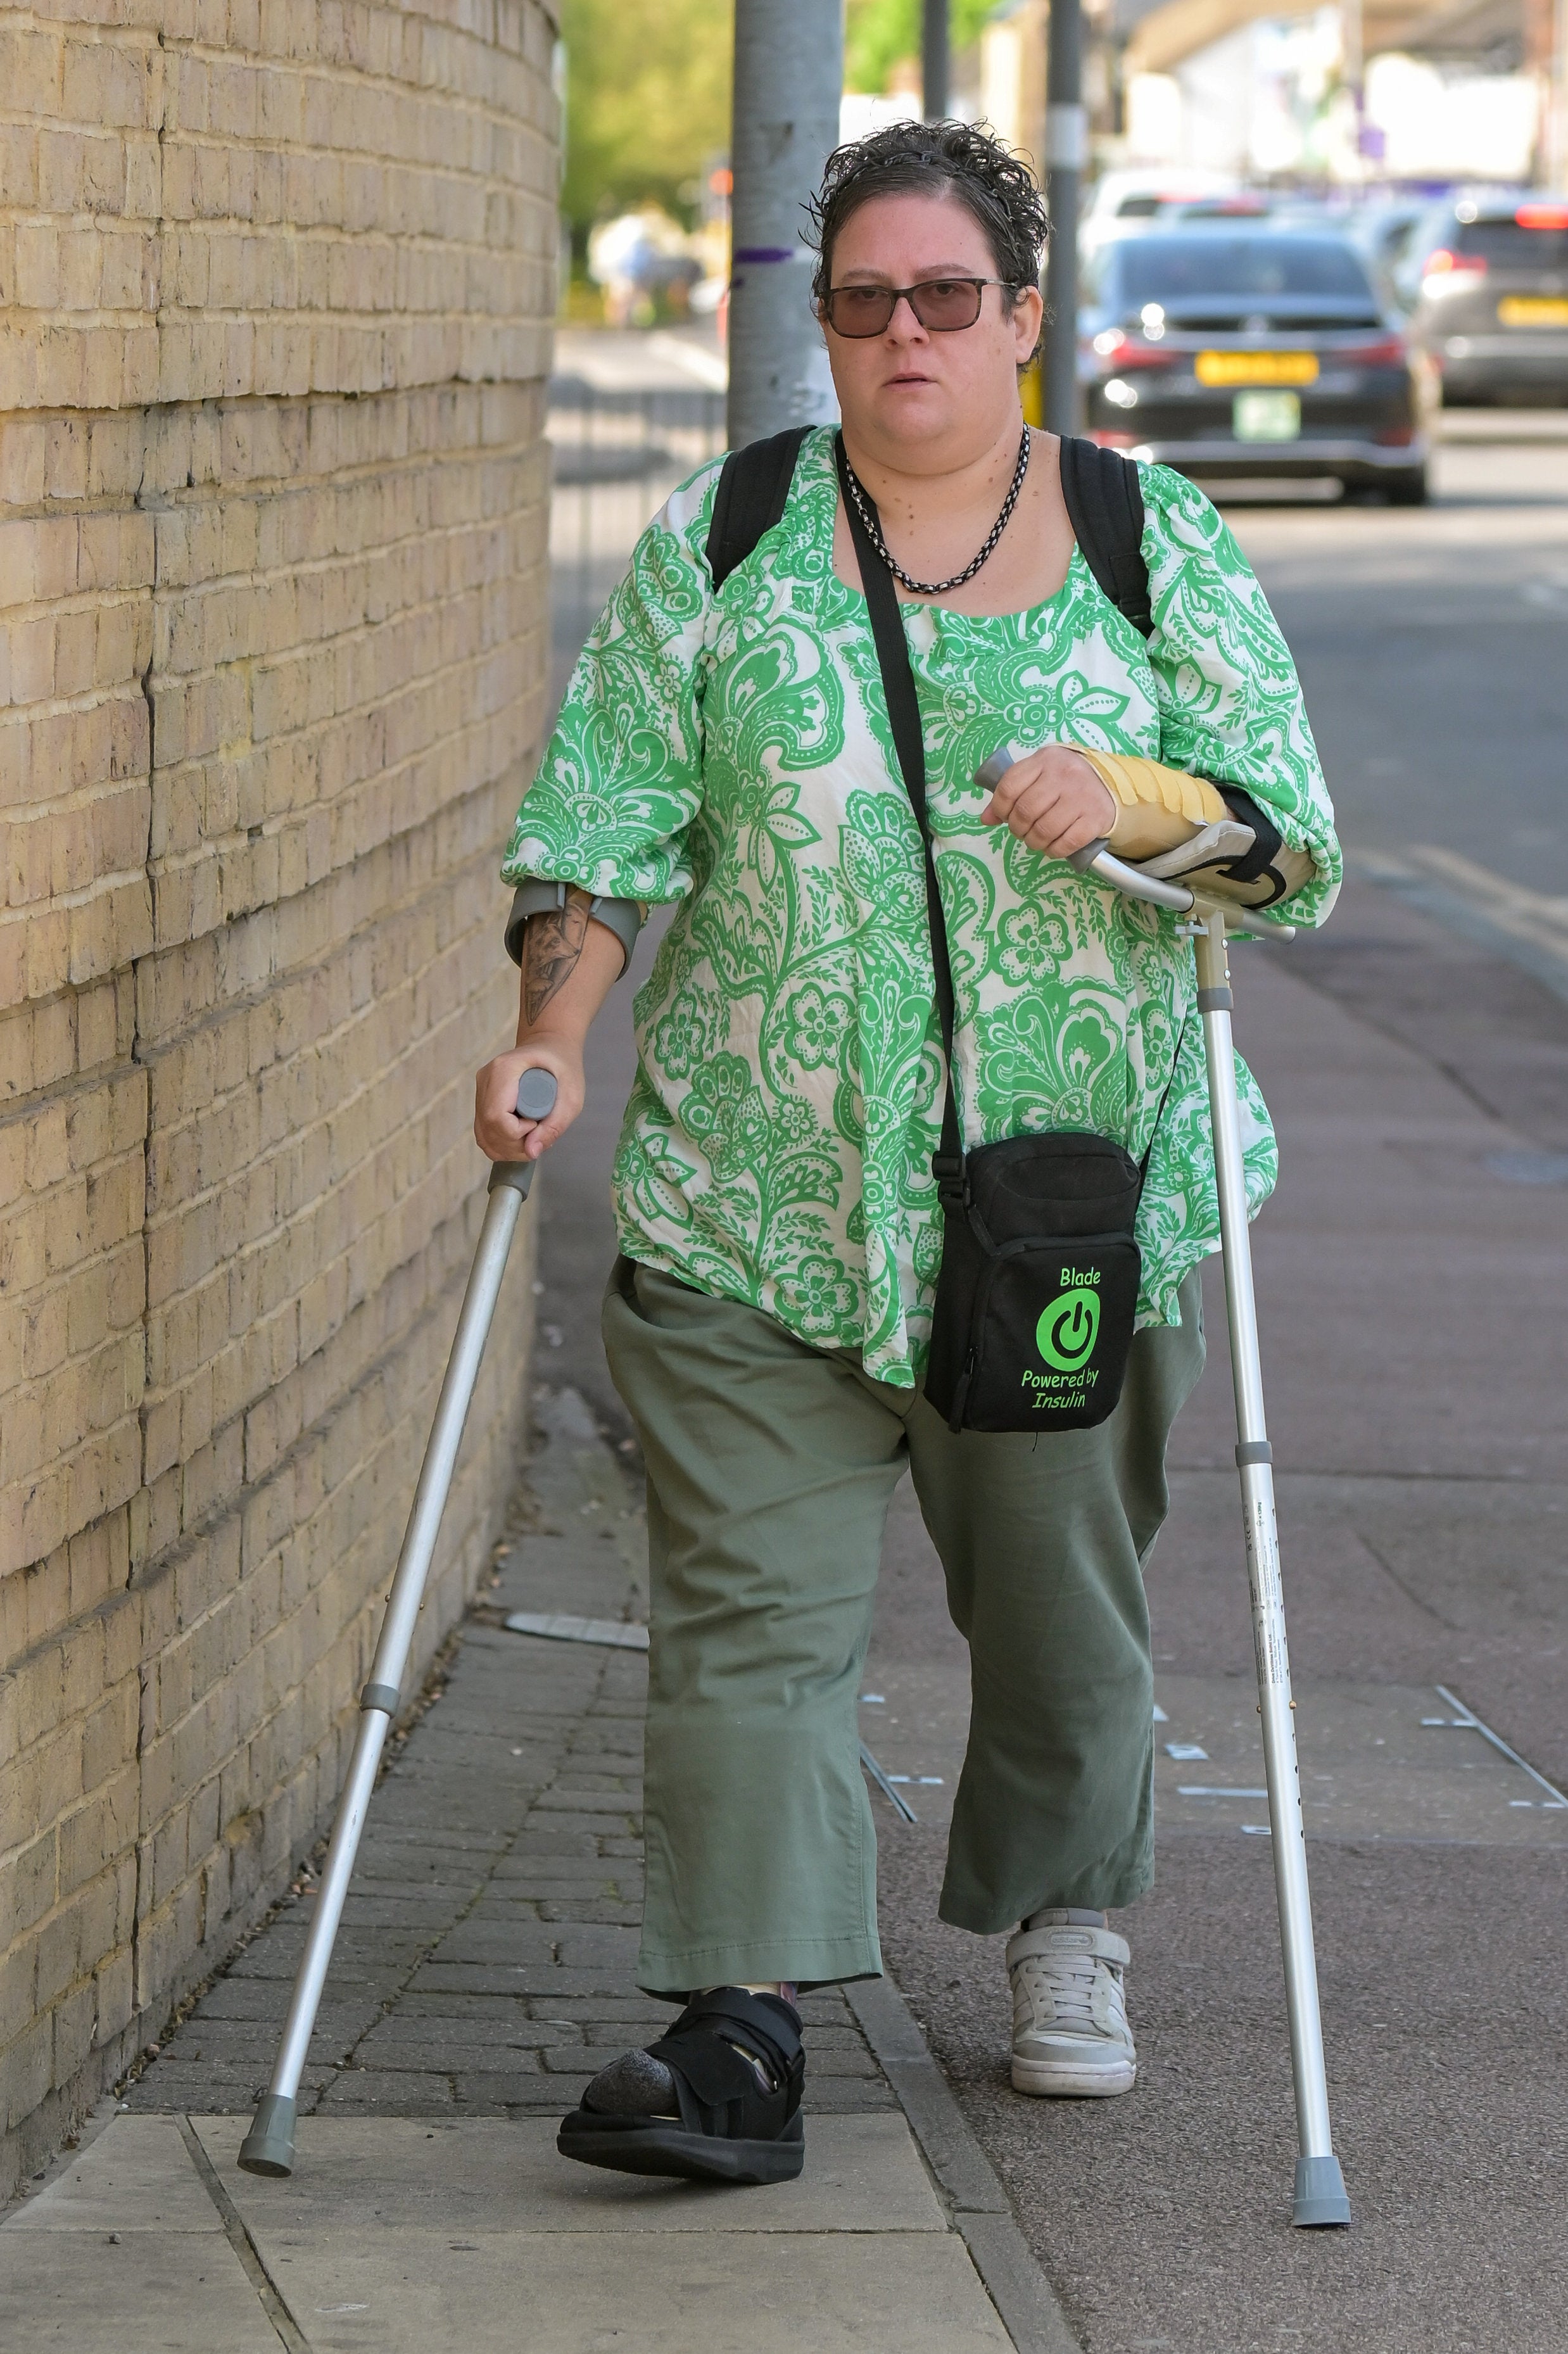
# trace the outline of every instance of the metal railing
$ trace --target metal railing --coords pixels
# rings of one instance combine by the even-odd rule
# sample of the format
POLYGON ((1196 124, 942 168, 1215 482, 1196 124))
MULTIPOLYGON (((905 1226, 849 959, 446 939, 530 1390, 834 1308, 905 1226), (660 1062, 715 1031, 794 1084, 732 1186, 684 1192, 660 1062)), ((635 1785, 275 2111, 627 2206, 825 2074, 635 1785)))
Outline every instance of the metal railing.
POLYGON ((572 374, 549 380, 547 426, 554 463, 550 524, 552 588, 552 709, 557 708, 577 653, 623 572, 641 530, 674 488, 725 445, 725 395, 698 386, 605 388, 572 374))

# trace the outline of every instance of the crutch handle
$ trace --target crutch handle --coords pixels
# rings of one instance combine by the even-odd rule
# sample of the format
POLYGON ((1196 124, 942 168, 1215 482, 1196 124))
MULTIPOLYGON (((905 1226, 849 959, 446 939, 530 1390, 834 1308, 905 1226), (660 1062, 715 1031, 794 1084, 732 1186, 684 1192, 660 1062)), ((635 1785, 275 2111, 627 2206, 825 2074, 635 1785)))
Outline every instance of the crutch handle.
MULTIPOLYGON (((540 1066, 531 1066, 520 1075, 515 1108, 516 1118, 536 1123, 548 1117, 556 1101, 558 1087, 555 1074, 540 1066)), ((493 1193, 506 1187, 527 1198, 537 1163, 533 1161, 493 1163, 488 1191, 493 1193)))
POLYGON ((559 1090, 555 1074, 543 1067, 534 1066, 520 1075, 514 1112, 518 1119, 537 1122, 546 1119, 555 1107, 559 1090))
POLYGON ((1103 837, 1071 854, 1067 863, 1081 874, 1091 875, 1130 896, 1174 912, 1188 913, 1195 907, 1194 894, 1186 886, 1149 875, 1114 855, 1103 837))
MULTIPOLYGON (((1080 872, 1090 874, 1129 896, 1178 913, 1191 912, 1199 905, 1196 896, 1188 886, 1152 876, 1114 856, 1103 838, 1071 854, 1067 863, 1080 872)), ((1295 927, 1257 919, 1255 928, 1257 935, 1278 940, 1292 940, 1296 935, 1295 927)), ((1225 902, 1220 908, 1228 928, 1247 925, 1252 912, 1236 903, 1225 902)), ((1215 912, 1215 902, 1208 898, 1202 902, 1204 912, 1215 912)))

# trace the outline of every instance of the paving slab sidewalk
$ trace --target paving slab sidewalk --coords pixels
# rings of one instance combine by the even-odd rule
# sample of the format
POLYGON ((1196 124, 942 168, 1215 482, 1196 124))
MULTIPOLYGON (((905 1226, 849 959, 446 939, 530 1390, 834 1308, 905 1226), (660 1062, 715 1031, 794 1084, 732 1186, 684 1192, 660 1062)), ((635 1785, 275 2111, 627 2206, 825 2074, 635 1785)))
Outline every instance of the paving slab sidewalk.
POLYGON ((614 1619, 643 1616, 646 1537, 637 1492, 578 1395, 542 1393, 528 1520, 463 1635, 440 1697, 395 1749, 372 1808, 302 2092, 297 2169, 288 2181, 258 2180, 238 2170, 238 2147, 270 2068, 307 1925, 309 1890, 279 1911, 44 2184, 0 2227, 0 2344, 108 2354, 338 2354, 338 2349, 583 2354, 609 2346, 757 2353, 807 2345, 814 2354, 991 2354, 1009 2347, 1071 2354, 1072 2342, 996 2183, 894 1989, 809 1996, 808 2172, 797 2185, 728 2193, 590 2173, 557 2158, 554 2126, 599 2065, 670 2019, 631 1983, 641 1891, 640 1780, 645 1659, 624 1649, 516 1636, 501 1622, 514 1608, 614 1619))

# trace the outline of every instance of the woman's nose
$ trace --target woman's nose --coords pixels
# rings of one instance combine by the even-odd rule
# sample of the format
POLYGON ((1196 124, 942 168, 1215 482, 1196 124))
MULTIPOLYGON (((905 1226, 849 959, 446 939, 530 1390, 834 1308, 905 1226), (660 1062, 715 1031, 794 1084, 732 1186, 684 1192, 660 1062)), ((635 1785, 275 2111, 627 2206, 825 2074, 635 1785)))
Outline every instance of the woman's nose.
POLYGON ((894 308, 885 333, 891 335, 896 334, 905 340, 914 336, 925 340, 927 332, 915 311, 911 296, 907 292, 900 291, 895 299, 894 308))

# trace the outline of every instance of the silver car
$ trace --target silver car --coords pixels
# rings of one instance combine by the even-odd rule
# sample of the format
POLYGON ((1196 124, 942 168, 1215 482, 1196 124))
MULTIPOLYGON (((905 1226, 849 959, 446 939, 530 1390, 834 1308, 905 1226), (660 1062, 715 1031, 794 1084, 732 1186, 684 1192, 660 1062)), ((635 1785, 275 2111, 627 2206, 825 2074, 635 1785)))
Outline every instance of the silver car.
POLYGON ((1568 404, 1568 196, 1462 195, 1432 208, 1419 224, 1400 277, 1401 292, 1410 307, 1410 339, 1439 373, 1445 403, 1568 404))

